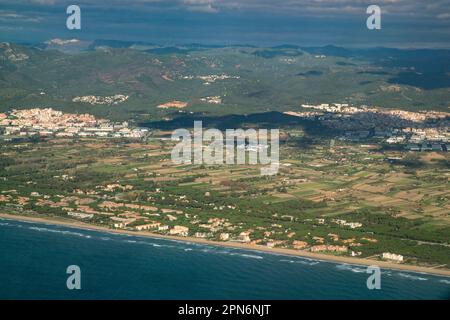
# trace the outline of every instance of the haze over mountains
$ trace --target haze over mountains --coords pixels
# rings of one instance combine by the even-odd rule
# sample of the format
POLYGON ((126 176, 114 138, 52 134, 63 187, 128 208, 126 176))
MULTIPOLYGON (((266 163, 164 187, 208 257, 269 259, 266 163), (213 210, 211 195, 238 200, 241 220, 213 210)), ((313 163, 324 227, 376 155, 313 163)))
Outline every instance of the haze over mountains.
POLYGON ((77 3, 67 0, 3 0, 0 12, 0 41, 21 42, 41 42, 53 38, 69 38, 76 37, 92 41, 96 39, 114 39, 128 41, 138 41, 153 42, 166 45, 197 43, 220 45, 247 44, 262 46, 274 46, 289 43, 304 46, 317 46, 332 45, 350 47, 374 47, 381 46, 401 48, 449 48, 450 38, 450 23, 449 0, 422 1, 418 0, 380 0, 375 3, 371 1, 333 0, 279 0, 275 1, 261 0, 141 0, 119 1, 85 0, 77 3), (379 5, 382 13, 382 29, 374 31, 366 28, 367 7, 373 4, 379 5), (72 4, 78 4, 81 9, 81 30, 67 30, 66 25, 66 8, 72 4))

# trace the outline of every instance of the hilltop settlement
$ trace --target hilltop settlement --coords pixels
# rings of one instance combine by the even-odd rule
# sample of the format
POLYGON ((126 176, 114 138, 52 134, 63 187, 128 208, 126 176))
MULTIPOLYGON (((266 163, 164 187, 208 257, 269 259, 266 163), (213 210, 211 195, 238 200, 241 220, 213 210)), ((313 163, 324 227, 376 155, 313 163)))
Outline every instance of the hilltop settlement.
POLYGON ((34 136, 75 137, 104 137, 127 138, 144 138, 148 132, 148 129, 142 128, 130 128, 127 122, 116 123, 103 119, 97 119, 93 116, 89 114, 75 114, 65 113, 49 108, 35 108, 31 109, 26 109, 18 110, 14 109, 10 112, 6 114, 0 112, 0 128, 3 128, 5 136, 26 136, 30 137, 34 136))

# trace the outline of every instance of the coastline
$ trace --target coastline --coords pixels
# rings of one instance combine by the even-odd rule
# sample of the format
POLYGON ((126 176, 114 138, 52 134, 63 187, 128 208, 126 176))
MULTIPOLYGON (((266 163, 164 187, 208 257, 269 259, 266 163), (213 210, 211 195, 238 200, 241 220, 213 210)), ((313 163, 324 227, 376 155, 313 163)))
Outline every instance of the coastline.
POLYGON ((221 242, 191 237, 184 237, 165 235, 142 231, 138 231, 111 229, 103 226, 99 226, 86 223, 79 221, 75 221, 62 218, 46 217, 36 217, 12 214, 0 213, 0 218, 2 218, 19 221, 42 223, 65 226, 88 230, 99 231, 138 236, 171 240, 217 246, 249 250, 254 251, 300 257, 337 263, 342 263, 346 264, 368 266, 375 265, 381 268, 396 270, 430 274, 434 275, 450 277, 450 269, 438 269, 431 267, 425 267, 402 264, 398 264, 385 261, 372 260, 364 258, 347 257, 341 256, 336 256, 299 250, 278 248, 270 248, 263 246, 253 245, 235 242, 221 242))

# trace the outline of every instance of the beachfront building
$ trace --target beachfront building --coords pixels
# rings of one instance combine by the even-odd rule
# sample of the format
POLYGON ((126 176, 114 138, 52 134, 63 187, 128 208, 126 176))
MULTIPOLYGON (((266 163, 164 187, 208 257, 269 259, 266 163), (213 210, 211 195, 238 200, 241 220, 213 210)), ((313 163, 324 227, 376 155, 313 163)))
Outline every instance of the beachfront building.
POLYGON ((384 252, 382 255, 382 257, 383 259, 392 261, 397 262, 403 262, 404 258, 402 255, 392 253, 384 252))
POLYGON ((249 242, 251 241, 250 236, 250 231, 244 231, 239 234, 239 240, 241 240, 241 242, 249 242))
POLYGON ((160 226, 160 223, 158 222, 151 222, 153 223, 146 224, 135 226, 135 229, 139 231, 146 230, 154 229, 160 226))
POLYGON ((159 226, 158 227, 158 231, 165 231, 169 230, 169 226, 167 225, 161 225, 159 226))
POLYGON ((197 232, 194 235, 194 237, 199 238, 209 238, 213 236, 213 233, 197 232))
POLYGON ((348 247, 344 246, 328 245, 315 245, 314 247, 313 245, 310 249, 311 252, 329 252, 344 253, 348 251, 348 247))
POLYGON ((189 229, 188 227, 176 225, 171 229, 169 230, 169 234, 173 235, 184 236, 188 236, 189 229))
POLYGON ((67 214, 70 216, 77 218, 84 219, 90 219, 94 217, 94 214, 90 214, 79 212, 68 212, 67 214))
POLYGON ((219 237, 221 241, 228 241, 230 237, 229 233, 221 233, 219 237))
POLYGON ((303 241, 295 240, 293 242, 293 248, 295 249, 299 249, 297 250, 303 249, 308 246, 308 243, 303 241))

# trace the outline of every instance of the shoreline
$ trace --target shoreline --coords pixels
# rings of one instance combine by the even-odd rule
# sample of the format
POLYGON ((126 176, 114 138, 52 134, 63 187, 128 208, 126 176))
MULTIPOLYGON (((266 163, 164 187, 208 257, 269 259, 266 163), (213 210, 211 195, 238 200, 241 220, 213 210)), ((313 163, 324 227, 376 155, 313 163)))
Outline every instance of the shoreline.
POLYGON ((95 231, 110 232, 118 234, 123 234, 135 236, 141 236, 149 238, 172 240, 224 247, 257 251, 267 253, 280 254, 290 256, 294 256, 330 262, 364 266, 371 266, 375 265, 381 268, 390 269, 400 271, 406 271, 418 273, 422 273, 450 277, 450 269, 438 269, 431 267, 426 267, 400 264, 384 261, 374 260, 363 258, 359 258, 340 256, 336 256, 299 250, 279 248, 270 248, 263 246, 253 245, 235 242, 221 242, 191 237, 185 237, 165 235, 142 231, 138 231, 111 229, 107 227, 94 225, 79 221, 75 221, 62 218, 44 217, 34 217, 30 216, 0 213, 0 218, 8 219, 18 221, 42 223, 72 227, 80 229, 95 231))

